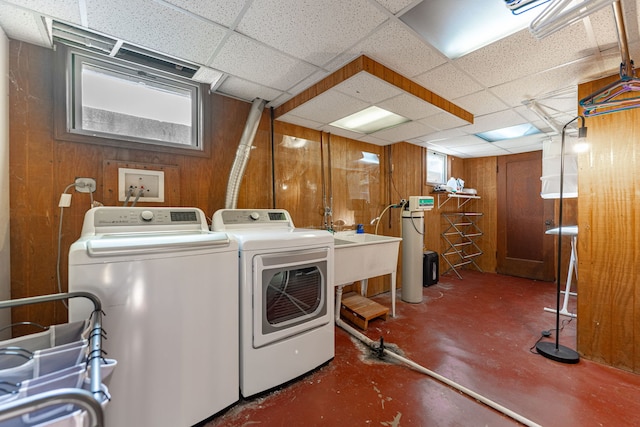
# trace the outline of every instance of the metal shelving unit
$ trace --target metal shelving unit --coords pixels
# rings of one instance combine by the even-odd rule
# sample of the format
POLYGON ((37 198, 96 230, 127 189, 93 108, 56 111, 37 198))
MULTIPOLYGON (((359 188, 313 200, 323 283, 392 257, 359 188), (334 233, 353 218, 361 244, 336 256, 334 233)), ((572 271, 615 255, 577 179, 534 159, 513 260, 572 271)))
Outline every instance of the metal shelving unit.
POLYGON ((476 199, 480 199, 480 196, 469 194, 445 193, 437 193, 438 203, 438 209, 445 205, 448 201, 453 199, 457 200, 457 204, 458 210, 467 203, 472 200, 476 199))
MULTIPOLYGON (((484 234, 477 224, 477 222, 484 214, 476 212, 452 212, 452 213, 441 213, 446 222, 446 227, 441 234, 448 246, 442 254, 443 260, 447 263, 449 267, 443 274, 452 271, 461 279, 463 279, 458 270, 467 265, 471 265, 479 271, 483 270, 476 264, 475 259, 484 253, 474 241, 484 234)), ((474 198, 480 198, 477 196, 471 196, 474 198)))

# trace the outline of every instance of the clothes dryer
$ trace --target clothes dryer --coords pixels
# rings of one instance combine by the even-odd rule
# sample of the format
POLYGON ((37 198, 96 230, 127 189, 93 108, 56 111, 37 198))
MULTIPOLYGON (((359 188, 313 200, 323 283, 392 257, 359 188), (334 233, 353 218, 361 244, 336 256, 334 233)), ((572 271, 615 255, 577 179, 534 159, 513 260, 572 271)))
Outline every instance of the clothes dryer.
MULTIPOLYGON (((113 398, 105 411, 106 427, 184 427, 194 425, 239 400, 238 289, 238 245, 224 232, 210 232, 203 212, 195 208, 178 208, 100 207, 89 210, 85 216, 81 238, 71 246, 69 256, 69 291, 90 291, 101 299, 104 312, 103 326, 108 335, 102 344, 109 356, 119 361, 108 385, 113 398)), ((69 304, 69 320, 86 319, 92 310, 82 302, 73 300, 69 304)))
POLYGON ((240 386, 242 395, 246 397, 268 390, 303 375, 333 358, 335 351, 335 328, 333 310, 334 240, 332 234, 325 230, 295 228, 288 211, 278 209, 224 209, 214 213, 212 225, 213 230, 226 232, 235 237, 239 243, 240 333, 240 386))

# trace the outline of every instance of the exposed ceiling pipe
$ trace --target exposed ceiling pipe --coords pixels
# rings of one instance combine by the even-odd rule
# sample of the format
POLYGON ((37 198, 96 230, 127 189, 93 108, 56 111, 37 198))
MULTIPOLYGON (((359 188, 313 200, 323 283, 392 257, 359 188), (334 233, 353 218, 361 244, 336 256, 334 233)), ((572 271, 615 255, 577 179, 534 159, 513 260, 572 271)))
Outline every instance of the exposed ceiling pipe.
POLYGON ((613 8, 622 60, 619 71, 620 79, 592 93, 579 101, 580 106, 584 109, 583 113, 585 117, 591 117, 640 107, 640 96, 630 97, 628 96, 620 97, 620 95, 627 93, 640 91, 640 80, 636 78, 633 63, 630 57, 626 32, 621 3, 617 0, 613 3, 613 8))
POLYGON ((236 153, 235 159, 229 177, 225 205, 225 209, 235 209, 237 206, 237 201, 240 185, 247 165, 254 140, 265 104, 265 101, 257 97, 253 102, 236 153))
POLYGON ((556 134, 560 134, 560 128, 553 118, 546 114, 534 99, 522 101, 522 102, 526 107, 537 115, 538 115, 541 120, 545 122, 556 134))
POLYGON ((620 72, 621 76, 633 77, 634 75, 633 65, 630 56, 626 31, 621 4, 619 0, 613 3, 613 8, 616 25, 621 53, 622 59, 620 72))

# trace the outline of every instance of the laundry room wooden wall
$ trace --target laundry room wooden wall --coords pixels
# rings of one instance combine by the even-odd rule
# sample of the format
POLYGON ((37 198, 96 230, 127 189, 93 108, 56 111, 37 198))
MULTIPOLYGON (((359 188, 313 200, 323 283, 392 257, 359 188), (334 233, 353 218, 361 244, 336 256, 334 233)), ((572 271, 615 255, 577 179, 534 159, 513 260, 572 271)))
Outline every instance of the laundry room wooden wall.
MULTIPOLYGON (((198 206, 209 216, 224 206, 229 174, 250 107, 249 103, 218 95, 210 95, 210 156, 203 157, 57 140, 54 135, 54 90, 58 83, 53 75, 54 51, 27 43, 10 41, 10 140, 11 264, 12 298, 57 293, 56 266, 60 212, 58 205, 61 193, 78 177, 94 177, 98 183, 94 199, 107 205, 117 205, 115 172, 120 165, 162 170, 166 173, 167 205, 198 206)), ((332 218, 334 229, 349 229, 360 223, 365 224, 365 231, 373 233, 376 226, 369 224, 389 204, 412 195, 429 195, 432 189, 424 180, 424 148, 405 142, 382 147, 274 121, 273 142, 269 111, 264 111, 238 196, 238 207, 278 207, 290 210, 297 226, 323 228, 324 198, 333 198, 332 218)), ((73 192, 72 206, 64 209, 60 247, 61 290, 66 291, 68 247, 80 236, 84 214, 90 205, 89 195, 73 192)), ((485 216, 490 209, 491 178, 482 176, 496 160, 492 158, 474 160, 451 158, 450 174, 463 179, 486 197, 485 216)), ((44 307, 28 306, 13 311, 14 321, 32 320, 42 324, 66 322, 66 310, 62 304, 44 307)), ((435 209, 426 213, 426 247, 437 251, 440 247, 440 211, 435 209)), ((399 209, 390 209, 380 222, 378 233, 401 236, 399 209)), ((369 295, 389 290, 389 277, 370 280, 369 295)), ((485 271, 492 271, 488 256, 482 265, 485 271)), ((491 237, 487 237, 486 246, 491 247, 491 237)), ((402 284, 400 263, 398 284, 402 284)))
MULTIPOLYGON (((578 266, 579 280, 577 301, 578 305, 578 351, 583 357, 640 374, 640 265, 640 248, 638 235, 640 231, 640 153, 638 142, 640 138, 640 108, 586 118, 590 151, 579 156, 578 239, 578 266)), ((617 76, 579 85, 579 100, 617 80, 617 76)), ((635 96, 633 91, 628 96, 635 96)))
MULTIPOLYGON (((64 141, 54 139, 54 94, 53 51, 26 43, 10 41, 10 162, 11 288, 12 298, 58 293, 56 266, 60 212, 58 202, 65 188, 78 177, 92 177, 98 181, 94 199, 107 205, 119 205, 115 190, 117 186, 115 169, 123 165, 169 171, 166 176, 167 200, 164 205, 192 206, 199 207, 210 217, 214 211, 224 207, 228 176, 250 107, 248 103, 217 95, 210 96, 211 154, 208 158, 64 141)), ((268 116, 264 116, 259 128, 254 152, 262 161, 252 166, 247 174, 252 191, 242 193, 239 202, 247 206, 271 207, 270 127, 268 116)), ((80 236, 84 214, 91 204, 88 194, 75 193, 72 188, 68 191, 73 194, 71 207, 64 209, 60 244, 61 252, 61 290, 66 291, 68 247, 80 236)), ((66 309, 61 303, 44 306, 26 306, 13 311, 13 321, 33 321, 44 325, 65 322, 67 317, 66 309)))

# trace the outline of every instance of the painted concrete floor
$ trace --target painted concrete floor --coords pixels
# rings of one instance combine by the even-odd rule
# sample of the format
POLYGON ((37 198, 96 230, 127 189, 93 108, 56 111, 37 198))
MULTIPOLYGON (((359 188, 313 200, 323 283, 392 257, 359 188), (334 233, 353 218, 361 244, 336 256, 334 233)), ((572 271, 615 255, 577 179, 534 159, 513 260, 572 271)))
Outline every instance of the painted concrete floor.
MULTIPOLYGON (((543 307, 555 307, 555 284, 464 270, 463 281, 452 274, 443 275, 438 284, 423 289, 424 301, 418 304, 405 303, 398 299, 396 318, 372 320, 365 334, 376 341, 382 336, 385 343, 415 362, 542 426, 640 426, 640 376, 582 359, 575 365, 559 363, 533 353, 542 330, 552 330, 551 341, 555 340, 555 314, 543 311, 543 307)), ((336 355, 332 361, 297 380, 254 398, 244 399, 201 425, 208 427, 261 426, 515 426, 521 423, 434 379, 407 366, 378 359, 371 351, 340 328, 336 328, 336 355)), ((575 321, 561 315, 560 343, 575 350, 575 321)), ((390 307, 390 294, 383 294, 372 299, 390 307)), ((575 311, 575 297, 571 297, 569 311, 575 311)))

